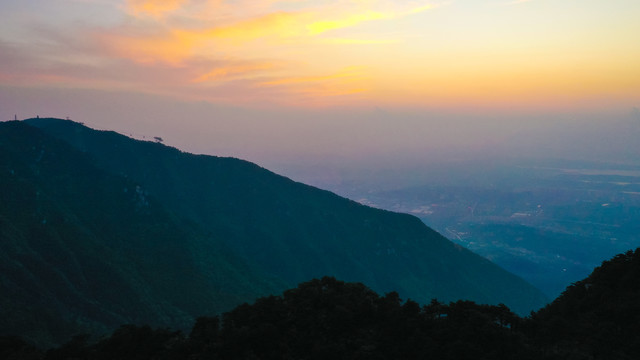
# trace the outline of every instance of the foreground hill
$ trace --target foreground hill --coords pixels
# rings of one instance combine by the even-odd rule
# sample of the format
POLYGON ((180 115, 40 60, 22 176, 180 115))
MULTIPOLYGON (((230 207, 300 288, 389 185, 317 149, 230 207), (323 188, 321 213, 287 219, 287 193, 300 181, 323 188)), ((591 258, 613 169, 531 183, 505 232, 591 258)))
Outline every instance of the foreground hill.
POLYGON ((529 318, 520 318, 503 306, 479 305, 466 300, 445 304, 434 301, 422 307, 410 300, 403 303, 395 292, 380 296, 362 284, 342 282, 328 277, 307 282, 278 296, 261 298, 251 305, 244 304, 220 317, 203 317, 198 319, 188 336, 163 329, 154 330, 147 326, 122 326, 109 337, 90 345, 84 337, 77 337, 63 346, 45 353, 15 338, 0 338, 0 357, 20 359, 322 359, 514 359, 583 360, 640 359, 639 299, 640 291, 640 249, 616 257, 595 270, 590 277, 570 287, 553 303, 529 318))
POLYGON ((18 334, 45 345, 58 343, 77 331, 103 333, 124 322, 186 329, 198 315, 219 313, 258 296, 276 293, 307 279, 328 275, 366 283, 380 293, 397 289, 401 295, 423 302, 436 298, 443 300, 471 299, 481 303, 504 303, 523 314, 543 306, 546 298, 529 284, 482 258, 448 241, 412 216, 372 209, 327 192, 288 180, 243 160, 187 154, 160 144, 137 141, 112 132, 99 132, 66 120, 40 119, 31 121, 0 123, 0 319, 0 334, 18 334))
POLYGON ((570 286, 553 302, 533 315, 533 321, 539 342, 551 347, 561 348, 557 352, 567 358, 579 358, 587 354, 603 359, 640 359, 640 248, 616 256, 595 269, 589 277, 570 286))

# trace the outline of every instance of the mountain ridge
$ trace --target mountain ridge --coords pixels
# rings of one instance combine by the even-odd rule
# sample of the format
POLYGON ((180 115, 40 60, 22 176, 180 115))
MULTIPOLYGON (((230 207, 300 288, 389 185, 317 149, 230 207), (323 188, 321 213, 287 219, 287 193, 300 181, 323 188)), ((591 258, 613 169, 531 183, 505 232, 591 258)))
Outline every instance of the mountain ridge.
MULTIPOLYGON (((148 216, 147 226, 169 245, 164 260, 175 251, 184 253, 183 262, 199 274, 191 288, 179 292, 193 295, 197 284, 205 289, 206 296, 197 295, 184 320, 204 314, 195 308, 214 310, 209 301, 218 302, 218 312, 230 307, 231 301, 224 307, 219 296, 241 302, 279 291, 309 279, 329 275, 348 281, 361 281, 380 292, 397 291, 404 297, 424 302, 434 298, 446 301, 468 298, 484 303, 505 303, 521 314, 537 309, 546 303, 544 295, 530 285, 486 260, 452 243, 410 215, 393 213, 367 207, 329 192, 298 183, 242 160, 190 154, 156 143, 133 140, 117 133, 93 130, 74 122, 57 119, 33 119, 25 122, 0 124, 0 133, 6 133, 0 146, 9 160, 20 158, 11 148, 11 140, 18 141, 6 134, 7 128, 16 127, 27 133, 33 132, 44 144, 43 148, 32 144, 34 136, 22 136, 23 148, 33 147, 31 157, 23 159, 24 167, 40 172, 38 157, 46 160, 50 152, 41 150, 48 147, 61 153, 71 152, 81 168, 90 168, 119 183, 129 189, 127 200, 106 210, 118 213, 129 207, 133 215, 145 201, 175 227, 173 238, 163 232, 161 223, 148 216), (230 275, 228 281, 214 270, 217 266, 230 275), (179 247, 186 242, 190 247, 188 251, 179 247)), ((91 189, 91 182, 68 183, 69 175, 52 166, 49 176, 38 181, 57 179, 50 189, 67 188, 67 193, 50 195, 61 204, 77 202, 83 211, 63 212, 63 219, 88 216, 101 220, 101 212, 93 213, 91 201, 103 204, 100 197, 91 200, 77 195, 76 187, 91 189)), ((122 229, 113 223, 101 227, 111 236, 123 239, 137 235, 141 240, 138 256, 128 257, 131 266, 149 265, 149 269, 159 269, 158 261, 139 264, 145 251, 156 251, 149 236, 140 235, 140 226, 133 222, 122 229), (127 229, 129 235, 120 232, 127 229)), ((187 301, 172 293, 163 280, 145 278, 157 289, 158 301, 187 301)), ((181 280, 177 270, 167 278, 177 284, 181 280)), ((6 167, 3 177, 11 180, 10 169, 6 167)), ((77 222, 78 228, 87 228, 86 222, 77 222)), ((134 292, 140 299, 154 299, 134 292)), ((114 246, 103 238, 103 246, 114 246)), ((116 188, 107 181, 106 189, 116 188)), ((115 217, 126 224, 129 219, 115 217)), ((164 325, 176 326, 168 319, 164 325)), ((14 221, 15 227, 27 226, 14 221)))

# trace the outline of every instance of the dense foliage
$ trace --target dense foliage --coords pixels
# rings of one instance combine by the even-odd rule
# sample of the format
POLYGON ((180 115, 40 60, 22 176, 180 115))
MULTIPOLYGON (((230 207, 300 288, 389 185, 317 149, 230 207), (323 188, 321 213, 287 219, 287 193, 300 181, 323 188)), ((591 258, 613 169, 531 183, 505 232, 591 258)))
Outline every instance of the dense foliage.
MULTIPOLYGON (((360 283, 346 283, 326 277, 301 284, 295 289, 286 291, 283 295, 261 298, 252 305, 244 304, 220 317, 203 317, 198 319, 189 336, 163 329, 154 330, 146 326, 123 326, 109 337, 94 344, 88 344, 85 337, 79 336, 59 348, 40 354, 45 359, 232 359, 422 359, 428 356, 440 359, 534 359, 537 352, 515 328, 521 320, 505 306, 490 306, 461 301, 447 305, 434 301, 423 307, 410 300, 403 303, 395 292, 380 296, 360 283)), ((24 351, 34 351, 15 342, 15 347, 24 351)))
POLYGON ((531 323, 538 342, 568 358, 578 358, 591 356, 602 359, 640 359, 640 248, 616 256, 595 269, 589 277, 570 286, 553 302, 533 315, 531 323))
POLYGON ((316 359, 550 359, 637 359, 640 355, 640 249, 616 257, 595 270, 590 277, 571 286, 550 305, 527 318, 521 318, 502 305, 492 306, 463 301, 444 304, 434 300, 424 307, 411 300, 403 302, 395 292, 380 296, 360 283, 346 283, 327 276, 304 283, 280 295, 261 298, 251 305, 245 303, 219 317, 199 317, 189 335, 165 329, 153 329, 147 326, 124 325, 107 338, 90 344, 85 336, 78 336, 59 348, 43 352, 15 338, 0 339, 0 354, 9 359, 316 359))

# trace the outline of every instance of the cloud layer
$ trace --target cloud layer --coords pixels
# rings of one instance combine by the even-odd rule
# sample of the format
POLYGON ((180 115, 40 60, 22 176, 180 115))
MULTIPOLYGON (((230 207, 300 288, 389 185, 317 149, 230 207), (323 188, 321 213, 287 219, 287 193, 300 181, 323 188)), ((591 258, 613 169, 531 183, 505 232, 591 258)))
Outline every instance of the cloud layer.
POLYGON ((51 0, 44 4, 26 0, 18 4, 1 4, 0 10, 14 15, 0 26, 0 81, 17 86, 53 86, 135 91, 187 99, 240 104, 270 104, 292 106, 356 106, 379 103, 397 106, 450 106, 461 103, 509 106, 520 104, 573 104, 614 98, 619 103, 630 103, 640 88, 640 44, 631 34, 640 33, 640 27, 629 8, 640 10, 637 2, 612 7, 595 0, 584 0, 580 6, 564 1, 514 1, 528 6, 495 7, 496 2, 479 0, 466 2, 411 0, 119 0, 51 0))

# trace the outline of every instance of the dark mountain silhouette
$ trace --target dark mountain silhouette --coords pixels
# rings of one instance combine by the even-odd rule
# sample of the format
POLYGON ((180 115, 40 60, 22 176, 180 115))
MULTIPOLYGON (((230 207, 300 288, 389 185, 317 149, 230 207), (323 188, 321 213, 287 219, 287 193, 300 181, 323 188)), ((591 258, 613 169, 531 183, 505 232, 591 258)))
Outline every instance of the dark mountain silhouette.
POLYGON ((95 343, 87 342, 87 337, 77 337, 62 346, 43 353, 15 338, 0 339, 0 353, 11 354, 18 358, 23 354, 34 359, 226 359, 377 359, 540 359, 541 351, 528 343, 528 338, 514 329, 521 320, 504 306, 478 305, 468 301, 459 301, 448 305, 434 301, 423 307, 412 301, 403 302, 394 291, 382 297, 360 283, 347 283, 328 277, 300 284, 297 288, 285 291, 281 296, 272 296, 259 299, 252 305, 244 304, 220 317, 200 317, 187 337, 178 332, 144 326, 124 325, 107 338, 95 343))
POLYGON ((110 336, 94 343, 87 342, 87 337, 76 337, 61 347, 44 352, 16 338, 0 338, 0 354, 18 359, 318 359, 515 359, 544 359, 548 360, 571 359, 587 360, 636 359, 640 358, 639 303, 640 285, 640 252, 639 248, 606 261, 586 279, 571 286, 551 304, 528 318, 520 318, 504 306, 479 305, 470 301, 459 301, 446 304, 434 300, 423 306, 411 300, 402 301, 395 291, 381 296, 359 283, 347 283, 328 277, 303 283, 279 296, 262 297, 252 304, 243 304, 219 317, 199 317, 187 337, 179 332, 142 326, 123 325, 110 336))
POLYGON ((569 286, 559 297, 546 307, 534 314, 533 321, 538 341, 562 358, 588 358, 592 356, 599 359, 640 359, 640 249, 616 256, 595 269, 590 276, 569 286))
POLYGON ((260 295, 273 294, 308 279, 328 275, 351 281, 362 281, 381 293, 396 290, 403 296, 424 302, 436 297, 443 301, 466 299, 492 304, 504 303, 521 314, 545 305, 545 296, 529 284, 482 258, 448 241, 412 216, 373 209, 316 188, 297 183, 242 160, 189 154, 157 143, 137 141, 113 132, 95 131, 75 122, 53 119, 33 119, 26 122, 0 123, 0 180, 3 191, 0 206, 1 265, 1 333, 25 335, 44 344, 58 343, 75 331, 102 332, 124 322, 183 328, 198 315, 218 313, 260 295))

